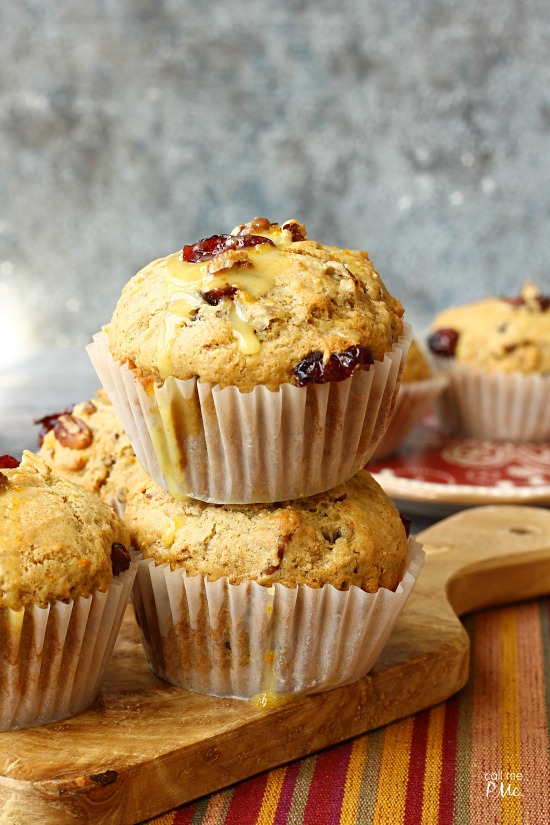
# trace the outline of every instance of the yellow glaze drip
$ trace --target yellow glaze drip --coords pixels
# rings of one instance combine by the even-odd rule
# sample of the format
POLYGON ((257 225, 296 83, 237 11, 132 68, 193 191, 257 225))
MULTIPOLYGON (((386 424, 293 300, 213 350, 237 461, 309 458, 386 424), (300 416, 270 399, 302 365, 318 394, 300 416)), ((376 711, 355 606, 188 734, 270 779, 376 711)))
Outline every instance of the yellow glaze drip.
POLYGON ((169 548, 173 545, 176 533, 185 523, 187 519, 185 515, 182 514, 174 517, 170 517, 162 533, 161 538, 164 545, 169 548))
POLYGON ((246 320, 243 313, 241 302, 235 297, 234 301, 229 308, 228 314, 228 318, 231 325, 233 334, 237 339, 240 351, 247 355, 257 354, 261 348, 261 344, 254 332, 253 328, 246 320))
POLYGON ((169 377, 162 385, 155 387, 154 399, 149 410, 152 419, 149 430, 155 454, 161 471, 165 477, 169 491, 176 498, 183 498, 182 489, 186 489, 186 452, 188 448, 188 439, 199 437, 202 430, 200 407, 196 383, 188 396, 178 386, 175 378, 169 377))
POLYGON ((252 704, 256 705, 257 707, 266 709, 278 707, 286 704, 296 697, 286 694, 273 694, 266 692, 262 692, 262 693, 254 695, 251 699, 252 704))
POLYGON ((208 271, 208 263, 189 263, 183 260, 181 253, 174 253, 161 260, 166 270, 166 282, 169 299, 168 310, 163 321, 157 344, 157 361, 161 378, 166 379, 172 372, 172 352, 178 332, 189 320, 194 311, 207 304, 201 293, 229 286, 235 287, 238 291, 231 300, 225 300, 229 321, 241 352, 246 355, 257 354, 262 347, 253 328, 246 319, 245 305, 267 293, 274 283, 276 274, 284 267, 283 249, 289 244, 281 242, 281 230, 263 233, 277 245, 262 244, 245 250, 250 266, 236 265, 214 273, 208 271))

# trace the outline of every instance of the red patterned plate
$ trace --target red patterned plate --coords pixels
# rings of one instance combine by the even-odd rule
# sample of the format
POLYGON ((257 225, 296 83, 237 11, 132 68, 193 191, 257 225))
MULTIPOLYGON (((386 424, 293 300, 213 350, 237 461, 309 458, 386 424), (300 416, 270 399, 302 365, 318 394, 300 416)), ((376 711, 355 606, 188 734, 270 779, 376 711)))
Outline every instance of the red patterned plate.
POLYGON ((438 430, 434 421, 430 419, 415 428, 393 456, 367 465, 367 469, 402 509, 414 515, 442 516, 470 506, 505 503, 550 506, 550 443, 523 443, 483 440, 446 436, 438 430))

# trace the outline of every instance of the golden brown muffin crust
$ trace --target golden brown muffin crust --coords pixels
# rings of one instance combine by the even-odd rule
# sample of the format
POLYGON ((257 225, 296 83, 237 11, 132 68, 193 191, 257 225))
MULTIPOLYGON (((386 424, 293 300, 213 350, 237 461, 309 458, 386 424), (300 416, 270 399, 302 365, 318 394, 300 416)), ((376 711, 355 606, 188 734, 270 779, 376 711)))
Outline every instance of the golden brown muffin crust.
POLYGON ((518 371, 525 373, 538 372, 544 375, 550 375, 550 301, 534 283, 526 282, 520 295, 513 299, 490 297, 479 301, 445 310, 436 317, 432 325, 432 330, 451 329, 459 333, 454 353, 456 361, 491 371, 513 372, 518 371))
POLYGON ((125 514, 125 520, 136 548, 157 563, 168 563, 173 568, 184 568, 189 575, 205 574, 211 581, 226 575, 232 584, 252 580, 266 586, 280 583, 291 587, 302 583, 317 588, 329 583, 340 590, 355 585, 371 593, 383 586, 393 590, 401 579, 407 554, 407 537, 397 509, 373 478, 363 470, 346 483, 325 493, 302 499, 269 505, 210 505, 190 499, 178 501, 153 482, 130 494, 125 514))
POLYGON ((381 360, 403 334, 402 305, 389 294, 364 251, 336 249, 305 238, 305 228, 293 220, 280 225, 259 219, 235 228, 229 239, 252 235, 271 241, 242 249, 228 249, 209 261, 184 261, 180 252, 154 261, 138 273, 124 288, 108 329, 109 345, 114 358, 134 366, 147 377, 160 381, 171 375, 182 380, 197 376, 203 381, 222 386, 234 385, 246 392, 261 384, 275 391, 282 383, 299 384, 294 368, 311 353, 320 352, 325 363, 333 353, 340 353, 354 346, 368 347, 375 359, 381 360))
POLYGON ((39 454, 55 474, 68 479, 99 495, 102 500, 111 503, 115 500, 124 501, 129 487, 139 482, 144 474, 121 423, 104 391, 100 390, 94 398, 75 405, 70 414, 61 416, 60 425, 53 427, 44 435, 39 454), (82 434, 73 438, 67 429, 71 428, 82 434))
POLYGON ((0 605, 17 610, 33 603, 43 607, 53 600, 64 600, 87 595, 95 590, 107 590, 112 580, 111 551, 114 542, 129 547, 129 532, 113 511, 97 497, 72 482, 54 475, 40 457, 25 451, 19 468, 0 470, 0 605))

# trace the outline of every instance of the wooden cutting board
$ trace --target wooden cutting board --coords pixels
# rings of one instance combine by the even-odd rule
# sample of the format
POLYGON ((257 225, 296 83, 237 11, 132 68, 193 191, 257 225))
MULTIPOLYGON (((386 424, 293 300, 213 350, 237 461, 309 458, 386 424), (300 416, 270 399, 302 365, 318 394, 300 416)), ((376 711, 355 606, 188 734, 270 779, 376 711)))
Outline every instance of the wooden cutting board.
POLYGON ((80 823, 131 825, 255 774, 437 704, 461 688, 468 677, 469 639, 457 616, 472 610, 550 593, 550 510, 505 505, 467 510, 434 525, 419 536, 427 552, 425 567, 376 667, 368 676, 349 686, 293 701, 276 709, 262 710, 245 701, 220 699, 187 692, 162 682, 148 671, 130 610, 127 614, 100 697, 88 711, 64 722, 24 731, 0 733, 0 823, 14 825, 80 823))

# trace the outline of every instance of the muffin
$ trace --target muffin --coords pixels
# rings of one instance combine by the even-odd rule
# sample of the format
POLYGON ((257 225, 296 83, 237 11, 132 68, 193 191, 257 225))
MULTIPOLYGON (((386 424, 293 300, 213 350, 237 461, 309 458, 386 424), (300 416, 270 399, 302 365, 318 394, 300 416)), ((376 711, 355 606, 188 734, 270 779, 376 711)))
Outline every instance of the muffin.
POLYGON ((550 298, 544 295, 534 283, 527 282, 518 296, 511 298, 488 298, 465 305, 448 309, 436 316, 428 342, 438 369, 443 370, 449 379, 448 389, 440 397, 438 408, 442 426, 446 431, 474 437, 520 441, 541 441, 550 439, 550 298))
POLYGON ((140 482, 145 474, 135 455, 133 448, 111 403, 104 391, 100 390, 94 398, 78 404, 62 413, 51 414, 36 421, 42 427, 39 437, 39 454, 55 473, 76 483, 97 495, 122 515, 128 489, 134 484, 140 482))
POLYGON ((411 589, 422 563, 423 552, 413 540, 408 541, 406 527, 393 503, 369 474, 362 470, 347 482, 329 491, 307 498, 271 504, 215 505, 191 499, 176 499, 153 481, 130 492, 124 516, 134 545, 142 553, 133 594, 135 612, 149 664, 158 676, 180 686, 204 693, 277 702, 282 697, 320 691, 359 679, 373 666, 411 589))
POLYGON ((434 374, 417 341, 413 337, 404 367, 396 402, 388 427, 377 447, 372 457, 372 461, 377 461, 392 454, 402 442, 416 424, 420 422, 423 416, 446 386, 447 380, 445 376, 434 374))
POLYGON ((90 356, 145 470, 176 497, 191 496, 205 501, 225 503, 267 502, 316 494, 346 480, 365 464, 383 433, 395 402, 401 369, 410 341, 410 329, 402 322, 403 306, 389 294, 365 252, 337 249, 306 239, 305 227, 292 220, 280 225, 258 218, 233 230, 232 234, 213 236, 149 264, 125 286, 110 323, 89 348, 90 356))
POLYGON ((54 475, 41 458, 26 450, 19 466, 17 461, 3 457, 0 461, 0 719, 0 730, 34 726, 62 719, 80 712, 93 701, 112 650, 131 590, 136 564, 130 564, 128 531, 117 515, 97 497, 72 482, 54 475))

